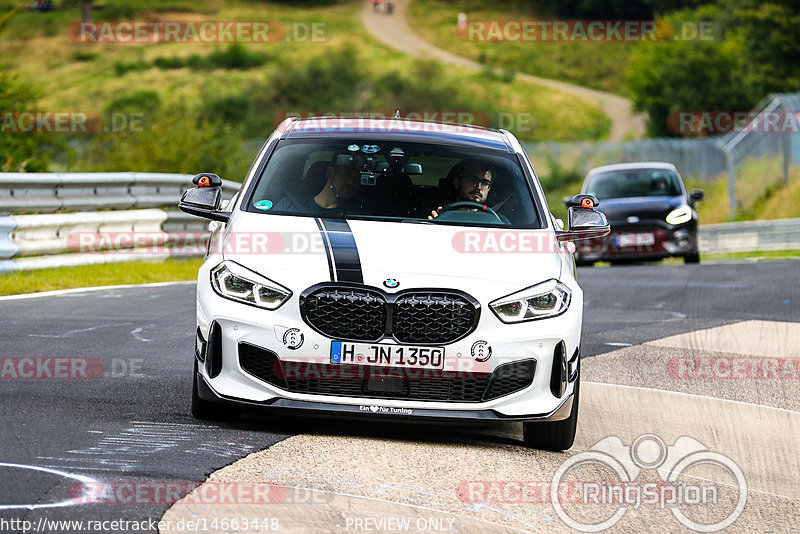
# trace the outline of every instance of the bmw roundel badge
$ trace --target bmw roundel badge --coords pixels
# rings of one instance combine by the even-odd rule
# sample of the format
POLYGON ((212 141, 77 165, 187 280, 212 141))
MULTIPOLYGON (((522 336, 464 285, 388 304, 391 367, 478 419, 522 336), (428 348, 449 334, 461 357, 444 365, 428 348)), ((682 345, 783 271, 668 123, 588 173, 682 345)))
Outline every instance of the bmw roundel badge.
POLYGON ((388 288, 395 288, 399 286, 399 282, 397 279, 391 278, 387 278, 389 279, 384 280, 383 285, 388 288))

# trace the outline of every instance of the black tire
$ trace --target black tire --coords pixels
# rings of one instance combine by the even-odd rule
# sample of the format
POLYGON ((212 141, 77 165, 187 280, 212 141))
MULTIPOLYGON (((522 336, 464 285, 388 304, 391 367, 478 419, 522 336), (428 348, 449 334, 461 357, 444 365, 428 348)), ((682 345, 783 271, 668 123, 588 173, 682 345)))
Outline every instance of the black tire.
POLYGON ((541 422, 523 423, 523 437, 525 445, 532 448, 554 451, 560 451, 567 450, 573 445, 577 427, 580 386, 580 371, 576 379, 572 412, 566 420, 551 422, 541 422))
POLYGON ((192 416, 197 419, 202 420, 228 421, 238 419, 241 413, 238 408, 224 405, 207 401, 201 398, 198 391, 197 381, 201 379, 198 375, 198 363, 195 358, 194 363, 192 391, 191 412, 192 416))
POLYGON ((694 252, 694 253, 687 255, 683 257, 685 265, 686 264, 696 264, 700 263, 700 257, 699 252, 694 252))
POLYGON ((588 261, 576 260, 576 266, 585 267, 594 267, 594 266, 596 262, 592 261, 588 261))

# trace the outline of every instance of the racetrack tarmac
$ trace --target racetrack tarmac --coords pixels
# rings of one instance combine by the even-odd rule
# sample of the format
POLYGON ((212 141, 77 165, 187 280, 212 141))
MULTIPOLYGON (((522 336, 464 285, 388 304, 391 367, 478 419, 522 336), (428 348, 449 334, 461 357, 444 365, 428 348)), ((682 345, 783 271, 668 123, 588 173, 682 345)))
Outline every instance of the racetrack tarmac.
MULTIPOLYGON (((581 270, 579 274, 586 297, 582 369, 583 383, 579 429, 575 447, 561 454, 522 448, 519 424, 478 430, 399 424, 344 424, 318 420, 286 421, 251 415, 236 423, 197 423, 188 414, 195 288, 190 284, 80 292, 43 298, 0 301, 0 354, 4 358, 81 358, 102 363, 101 372, 90 378, 7 378, 0 380, 0 472, 2 480, 0 520, 181 519, 205 517, 276 518, 281 532, 396 532, 410 520, 408 531, 441 532, 559 531, 620 512, 620 502, 584 502, 573 494, 562 517, 546 495, 559 468, 584 457, 604 439, 607 463, 579 466, 583 471, 566 472, 566 488, 609 480, 613 466, 656 465, 667 450, 672 455, 659 466, 627 474, 634 489, 669 475, 668 463, 699 454, 715 461, 680 472, 682 485, 715 489, 714 505, 681 501, 679 507, 625 503, 623 514, 610 531, 687 531, 678 516, 710 523, 723 521, 738 505, 737 472, 743 476, 748 487, 742 511, 729 530, 791 532, 798 510, 798 378, 792 375, 798 341, 790 319, 800 317, 800 296, 795 281, 799 262, 771 262, 755 264, 636 266, 581 270), (199 483, 209 479, 241 484, 270 483, 281 490, 279 502, 256 507, 241 503, 232 509, 199 500, 183 504, 155 499, 126 502, 81 502, 79 476, 99 483, 132 484, 199 483), (761 344, 729 343, 733 336, 765 339, 761 344), (636 462, 629 461, 633 443, 638 443, 636 462)), ((175 522, 163 531, 187 531, 175 522)))

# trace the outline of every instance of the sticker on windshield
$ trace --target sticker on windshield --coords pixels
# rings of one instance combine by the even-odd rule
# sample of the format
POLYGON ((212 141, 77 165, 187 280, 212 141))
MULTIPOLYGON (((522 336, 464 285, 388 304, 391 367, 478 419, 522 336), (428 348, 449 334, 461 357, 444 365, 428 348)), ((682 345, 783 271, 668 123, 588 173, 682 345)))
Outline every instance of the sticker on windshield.
POLYGON ((381 148, 377 145, 365 145, 361 147, 361 150, 365 153, 369 154, 378 152, 381 148))
POLYGON ((352 144, 347 147, 347 148, 349 151, 354 152, 359 150, 362 148, 357 144, 352 144))
POLYGON ((269 200, 261 200, 254 203, 254 207, 261 210, 269 210, 273 206, 273 202, 269 200))

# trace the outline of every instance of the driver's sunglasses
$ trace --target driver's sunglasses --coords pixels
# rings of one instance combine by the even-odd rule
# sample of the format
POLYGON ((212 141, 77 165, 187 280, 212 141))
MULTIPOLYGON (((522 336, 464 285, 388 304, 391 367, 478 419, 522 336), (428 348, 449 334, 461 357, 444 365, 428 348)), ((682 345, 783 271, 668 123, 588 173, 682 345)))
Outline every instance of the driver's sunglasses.
POLYGON ((475 176, 463 176, 462 174, 461 178, 467 181, 468 184, 474 186, 480 186, 481 189, 490 189, 492 185, 492 180, 482 179, 475 176))

